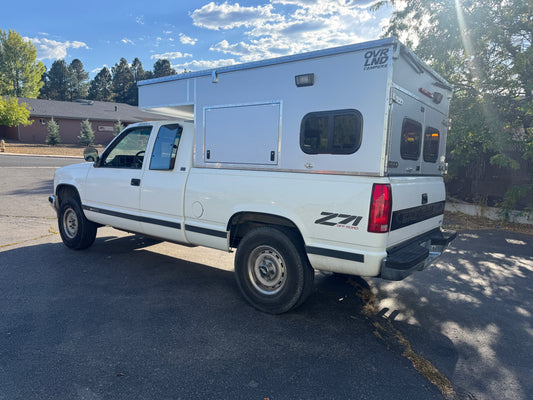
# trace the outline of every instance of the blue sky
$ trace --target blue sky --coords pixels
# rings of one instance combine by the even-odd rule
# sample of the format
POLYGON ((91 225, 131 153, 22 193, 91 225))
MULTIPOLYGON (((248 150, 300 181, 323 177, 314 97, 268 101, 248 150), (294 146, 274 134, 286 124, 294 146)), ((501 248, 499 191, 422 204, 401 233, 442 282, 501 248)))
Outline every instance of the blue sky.
POLYGON ((63 58, 68 64, 75 58, 80 59, 92 78, 103 66, 111 67, 124 57, 130 64, 136 56, 142 61, 145 70, 151 69, 158 58, 167 58, 179 73, 185 68, 194 71, 287 55, 364 41, 378 38, 392 11, 389 6, 373 13, 369 8, 376 0, 254 0, 226 1, 190 0, 129 2, 113 0, 84 2, 28 0, 21 2, 5 1, 0 14, 0 29, 7 31, 13 29, 36 45, 38 58, 49 68, 54 60, 63 58))

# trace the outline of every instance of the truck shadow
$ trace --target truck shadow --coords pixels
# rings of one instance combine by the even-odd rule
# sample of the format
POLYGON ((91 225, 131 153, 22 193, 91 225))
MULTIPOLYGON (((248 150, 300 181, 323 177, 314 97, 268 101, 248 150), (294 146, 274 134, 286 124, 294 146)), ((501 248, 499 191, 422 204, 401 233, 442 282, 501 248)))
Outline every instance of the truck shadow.
MULTIPOLYGON (((232 272, 170 257, 153 249, 157 241, 140 236, 130 235, 120 237, 100 236, 91 248, 83 252, 70 250, 58 242, 4 251, 0 287, 4 300, 1 306, 4 317, 0 322, 0 331, 10 333, 0 336, 0 348, 5 349, 2 362, 13 367, 0 374, 3 381, 17 383, 37 361, 41 375, 35 382, 54 382, 40 391, 52 395, 74 394, 72 382, 102 394, 120 390, 122 397, 168 398, 170 392, 184 398, 197 397, 200 389, 204 398, 212 398, 223 392, 226 398, 368 398, 396 399, 398 391, 410 399, 441 398, 438 390, 417 373, 398 348, 384 343, 375 334, 374 318, 364 313, 365 303, 350 280, 335 275, 317 274, 315 291, 304 305, 290 313, 277 316, 261 313, 246 304, 239 292, 232 272), (136 387, 116 384, 117 375, 141 383, 136 387), (48 349, 35 354, 31 349, 48 349)), ((18 385, 19 395, 30 394, 18 385)))

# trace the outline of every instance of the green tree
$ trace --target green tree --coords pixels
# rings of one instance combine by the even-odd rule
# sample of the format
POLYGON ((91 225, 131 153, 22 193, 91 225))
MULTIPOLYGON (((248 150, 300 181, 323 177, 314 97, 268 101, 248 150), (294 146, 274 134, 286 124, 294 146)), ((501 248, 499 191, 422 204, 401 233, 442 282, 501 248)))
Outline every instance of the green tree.
POLYGON ((125 128, 121 121, 119 120, 117 120, 113 127, 113 135, 116 136, 125 128))
POLYGON ((83 63, 78 59, 74 59, 70 64, 68 68, 70 81, 69 87, 70 91, 70 99, 73 100, 79 99, 83 99, 87 98, 88 94, 89 82, 89 74, 84 70, 83 63))
POLYGON ((135 104, 135 99, 131 97, 132 91, 131 86, 134 85, 133 75, 130 67, 127 62, 125 58, 121 58, 119 62, 112 68, 112 87, 113 97, 114 101, 121 103, 125 103, 133 105, 135 104))
POLYGON ((27 103, 23 103, 19 104, 16 97, 0 97, 0 125, 11 126, 23 125, 26 126, 30 125, 34 122, 30 119, 29 121, 30 111, 29 107, 27 103))
POLYGON ((147 73, 145 72, 141 61, 136 57, 133 61, 131 66, 131 70, 133 78, 133 83, 129 89, 128 98, 132 100, 130 104, 137 106, 138 104, 138 93, 137 82, 146 79, 147 73))
POLYGON ((0 95, 31 98, 37 98, 42 85, 41 78, 45 70, 44 64, 36 59, 36 47, 30 42, 25 41, 18 33, 13 30, 9 30, 9 34, 0 29, 0 95))
POLYGON ((53 118, 47 123, 47 131, 46 144, 53 146, 54 146, 61 143, 61 139, 60 135, 59 126, 55 121, 53 118))
POLYGON ((406 0, 390 0, 376 3, 376 9, 387 3, 399 6, 393 14, 384 36, 397 36, 409 46, 438 72, 454 85, 455 91, 449 114, 453 122, 448 141, 450 169, 452 176, 466 171, 474 181, 484 174, 484 167, 490 164, 513 169, 519 168, 521 158, 527 158, 527 144, 533 142, 533 21, 533 3, 529 0, 453 0, 406 0), (511 148, 519 151, 510 152, 511 148))
POLYGON ((79 141, 82 146, 90 146, 94 144, 94 132, 91 125, 90 121, 87 119, 82 121, 80 125, 81 125, 80 136, 78 136, 79 141))
POLYGON ((146 72, 145 72, 141 61, 136 57, 133 61, 131 66, 131 70, 133 78, 133 80, 135 83, 144 79, 145 79, 145 76, 146 72))
POLYGON ((173 75, 177 74, 175 70, 171 67, 169 60, 165 59, 159 59, 154 63, 153 70, 153 77, 156 78, 173 75))
POLYGON ((47 71, 44 81, 45 84, 40 98, 63 101, 71 100, 70 92, 71 74, 67 65, 63 59, 58 59, 53 62, 49 71, 47 71))
POLYGON ((89 88, 88 99, 99 101, 112 101, 112 78, 111 73, 107 67, 103 67, 91 82, 89 88))

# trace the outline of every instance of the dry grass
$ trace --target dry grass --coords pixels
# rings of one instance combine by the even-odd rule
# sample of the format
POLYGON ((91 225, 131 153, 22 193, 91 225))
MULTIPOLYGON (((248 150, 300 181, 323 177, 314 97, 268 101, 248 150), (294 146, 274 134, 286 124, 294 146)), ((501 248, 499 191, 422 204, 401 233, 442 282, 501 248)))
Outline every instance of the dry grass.
MULTIPOLYGON (((14 142, 9 142, 5 144, 5 153, 18 154, 45 155, 70 156, 83 158, 83 152, 86 147, 78 145, 62 144, 64 145, 51 146, 44 144, 33 144, 14 142)), ((100 154, 104 147, 100 145, 96 145, 95 147, 100 154)))
POLYGON ((533 225, 513 223, 501 220, 499 221, 477 216, 472 216, 457 212, 445 212, 443 227, 447 229, 462 231, 474 230, 495 229, 499 229, 533 235, 533 225))

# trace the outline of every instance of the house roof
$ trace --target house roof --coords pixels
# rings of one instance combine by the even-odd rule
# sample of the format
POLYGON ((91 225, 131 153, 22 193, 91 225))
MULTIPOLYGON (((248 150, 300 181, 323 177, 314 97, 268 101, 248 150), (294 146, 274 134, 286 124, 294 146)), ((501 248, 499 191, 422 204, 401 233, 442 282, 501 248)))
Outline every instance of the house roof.
POLYGON ((26 103, 30 106, 30 117, 41 117, 71 119, 107 121, 115 121, 119 120, 123 122, 131 123, 149 120, 157 120, 164 119, 160 115, 145 111, 141 111, 138 107, 122 103, 117 103, 87 100, 77 100, 73 102, 50 100, 23 98, 19 98, 19 104, 26 103))

